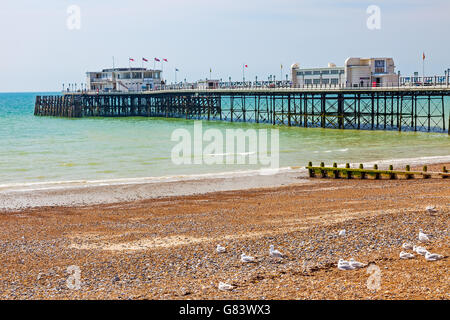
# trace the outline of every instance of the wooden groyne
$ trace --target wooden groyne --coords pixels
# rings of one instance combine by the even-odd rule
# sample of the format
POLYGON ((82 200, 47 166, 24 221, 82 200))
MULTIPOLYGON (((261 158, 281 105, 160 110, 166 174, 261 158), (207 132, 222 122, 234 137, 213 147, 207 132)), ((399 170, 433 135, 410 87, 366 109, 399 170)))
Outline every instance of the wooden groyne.
POLYGON ((390 165, 388 170, 379 170, 378 165, 374 165, 373 169, 364 168, 363 164, 359 164, 359 168, 351 168, 349 163, 346 164, 345 168, 338 167, 334 162, 332 167, 326 167, 323 162, 318 166, 313 166, 311 161, 306 168, 309 173, 309 177, 313 178, 315 177, 341 179, 339 178, 348 179, 358 178, 363 179, 373 179, 377 180, 382 179, 390 179, 392 180, 401 178, 408 179, 412 179, 416 177, 420 177, 424 179, 435 178, 450 178, 450 173, 444 165, 441 172, 429 172, 427 166, 423 166, 422 171, 411 171, 410 166, 406 165, 405 170, 394 170, 392 165, 390 165))
POLYGON ((249 122, 291 126, 348 129, 449 132, 447 124, 450 120, 445 113, 446 97, 450 96, 449 88, 431 89, 425 87, 418 90, 394 88, 322 90, 292 89, 243 90, 239 89, 197 90, 179 90, 153 91, 138 93, 73 93, 60 96, 36 96, 35 116, 82 117, 116 117, 133 116, 179 118, 209 120, 221 120, 233 122, 249 122))

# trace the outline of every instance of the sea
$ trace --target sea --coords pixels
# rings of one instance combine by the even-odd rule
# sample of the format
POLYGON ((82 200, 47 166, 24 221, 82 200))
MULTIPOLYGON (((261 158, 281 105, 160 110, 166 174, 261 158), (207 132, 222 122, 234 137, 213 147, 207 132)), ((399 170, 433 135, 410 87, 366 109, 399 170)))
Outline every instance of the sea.
MULTIPOLYGON (((55 117, 41 117, 33 115, 36 95, 50 95, 58 93, 0 93, 0 186, 53 182, 78 181, 109 181, 117 179, 121 180, 149 177, 171 177, 232 172, 238 173, 265 168, 265 163, 222 163, 208 164, 203 161, 193 161, 181 164, 173 159, 172 152, 179 142, 172 140, 174 132, 187 131, 194 135, 194 120, 138 117, 79 118, 75 119, 55 117)), ((310 161, 317 164, 322 161, 326 163, 359 163, 382 160, 413 158, 450 155, 450 137, 447 133, 352 130, 346 130, 276 126, 265 124, 212 121, 202 121, 203 133, 209 129, 219 130, 225 137, 228 129, 254 130, 258 132, 266 129, 270 136, 271 129, 278 129, 279 145, 279 167, 284 168, 295 166, 304 166, 310 161)), ((446 99, 446 116, 448 119, 450 100, 446 99)), ((239 156, 244 157, 252 152, 241 152, 239 156)), ((201 135, 191 139, 204 139, 201 135)))

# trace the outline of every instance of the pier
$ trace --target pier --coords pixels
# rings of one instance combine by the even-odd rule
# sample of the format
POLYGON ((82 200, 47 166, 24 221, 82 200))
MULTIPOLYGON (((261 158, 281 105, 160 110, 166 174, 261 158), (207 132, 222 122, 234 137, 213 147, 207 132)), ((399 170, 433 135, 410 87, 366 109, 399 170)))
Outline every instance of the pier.
POLYGON ((240 88, 196 89, 175 89, 152 91, 116 93, 75 92, 52 96, 37 96, 34 115, 39 116, 51 116, 77 118, 86 117, 128 117, 132 116, 216 120, 235 122, 248 122, 303 127, 317 127, 322 128, 443 132, 449 132, 450 119, 446 112, 446 97, 450 97, 450 88, 445 86, 349 88, 336 87, 294 88, 287 87, 275 88, 258 88, 246 87, 240 88))

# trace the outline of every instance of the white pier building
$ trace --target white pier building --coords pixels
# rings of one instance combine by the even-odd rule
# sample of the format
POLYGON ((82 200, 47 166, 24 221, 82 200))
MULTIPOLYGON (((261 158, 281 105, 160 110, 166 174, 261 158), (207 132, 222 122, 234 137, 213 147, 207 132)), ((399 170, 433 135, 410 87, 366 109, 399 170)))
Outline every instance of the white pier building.
POLYGON ((104 69, 99 72, 87 72, 87 88, 89 91, 112 92, 131 92, 151 90, 159 88, 162 83, 161 74, 161 70, 154 70, 143 68, 115 68, 113 69, 104 69))
POLYGON ((294 87, 320 86, 361 87, 378 87, 397 86, 399 83, 399 76, 395 71, 395 66, 393 58, 355 58, 351 57, 345 60, 344 67, 337 67, 334 63, 329 63, 328 67, 320 68, 300 68, 300 64, 296 63, 291 66, 291 71, 292 83, 294 87))

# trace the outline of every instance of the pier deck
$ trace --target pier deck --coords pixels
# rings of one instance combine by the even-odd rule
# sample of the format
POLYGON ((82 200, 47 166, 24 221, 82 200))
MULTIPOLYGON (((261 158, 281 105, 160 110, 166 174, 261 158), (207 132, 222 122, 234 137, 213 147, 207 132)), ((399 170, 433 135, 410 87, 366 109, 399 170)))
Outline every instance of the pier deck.
POLYGON ((77 117, 109 117, 132 116, 159 117, 264 123, 279 125, 344 129, 357 129, 448 132, 448 123, 450 119, 446 113, 446 97, 450 97, 450 87, 445 86, 421 87, 401 87, 384 88, 341 88, 337 87, 291 88, 222 88, 209 90, 189 89, 165 90, 122 93, 93 93, 77 92, 54 96, 36 96, 35 115, 44 116, 77 117))

